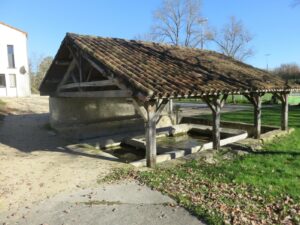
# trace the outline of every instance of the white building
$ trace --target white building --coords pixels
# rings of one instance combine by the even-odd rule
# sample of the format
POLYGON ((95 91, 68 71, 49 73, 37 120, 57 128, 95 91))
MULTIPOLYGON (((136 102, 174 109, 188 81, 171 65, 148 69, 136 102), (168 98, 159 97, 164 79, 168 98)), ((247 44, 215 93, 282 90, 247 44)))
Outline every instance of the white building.
POLYGON ((0 97, 8 96, 9 97, 15 97, 28 96, 31 94, 30 87, 30 82, 28 62, 27 47, 27 33, 4 23, 0 21, 0 97))

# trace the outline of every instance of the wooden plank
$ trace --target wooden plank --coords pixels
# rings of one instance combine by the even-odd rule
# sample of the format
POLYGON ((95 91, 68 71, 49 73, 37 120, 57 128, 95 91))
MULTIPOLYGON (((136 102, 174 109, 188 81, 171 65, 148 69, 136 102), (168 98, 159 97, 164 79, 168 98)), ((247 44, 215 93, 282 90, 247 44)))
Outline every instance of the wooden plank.
POLYGON ((99 91, 81 92, 60 92, 55 95, 58 97, 85 97, 89 98, 90 97, 109 98, 116 98, 123 97, 125 98, 132 97, 132 93, 131 91, 123 90, 113 90, 111 91, 99 91))
POLYGON ((80 82, 75 83, 67 84, 61 86, 61 89, 66 89, 82 87, 99 87, 110 86, 115 85, 115 82, 112 80, 104 80, 102 81, 85 82, 79 83, 80 82))
POLYGON ((152 168, 153 167, 156 165, 157 145, 156 147, 156 122, 155 118, 156 108, 156 101, 150 101, 146 103, 145 108, 147 112, 147 120, 145 129, 146 129, 145 139, 146 141, 146 156, 147 166, 152 168))
POLYGON ((58 85, 57 90, 57 92, 59 92, 61 88, 61 87, 67 80, 70 76, 72 72, 76 65, 76 62, 74 58, 73 59, 68 68, 66 72, 63 76, 63 78, 58 85))

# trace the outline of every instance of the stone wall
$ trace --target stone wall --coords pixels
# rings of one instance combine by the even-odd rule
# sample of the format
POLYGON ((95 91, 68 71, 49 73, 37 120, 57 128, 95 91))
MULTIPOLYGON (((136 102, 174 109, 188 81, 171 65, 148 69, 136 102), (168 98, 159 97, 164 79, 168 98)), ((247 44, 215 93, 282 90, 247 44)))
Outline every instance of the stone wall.
MULTIPOLYGON (((134 107, 131 99, 119 98, 58 98, 50 97, 49 101, 50 107, 50 123, 52 127, 58 131, 64 136, 79 139, 93 138, 140 131, 144 132, 144 122, 134 107)), ((166 106, 161 119, 157 127, 171 126, 172 122, 169 116, 168 106, 166 106)))

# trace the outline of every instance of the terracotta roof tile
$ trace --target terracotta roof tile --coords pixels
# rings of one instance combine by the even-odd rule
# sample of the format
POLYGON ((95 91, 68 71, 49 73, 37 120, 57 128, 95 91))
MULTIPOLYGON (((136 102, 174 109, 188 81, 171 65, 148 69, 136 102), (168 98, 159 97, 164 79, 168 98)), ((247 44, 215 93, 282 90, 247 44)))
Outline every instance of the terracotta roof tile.
MULTIPOLYGON (((130 88, 140 91, 149 98, 160 97, 170 97, 209 94, 216 92, 224 93, 239 91, 243 92, 254 91, 267 91, 284 89, 288 88, 283 80, 270 74, 263 70, 256 68, 215 52, 203 50, 172 46, 154 43, 134 41, 112 38, 106 38, 73 34, 67 34, 64 42, 75 46, 103 65, 117 76, 128 83, 130 88)), ((43 90, 43 83, 40 89, 43 90)), ((46 75, 51 77, 51 74, 46 75)))

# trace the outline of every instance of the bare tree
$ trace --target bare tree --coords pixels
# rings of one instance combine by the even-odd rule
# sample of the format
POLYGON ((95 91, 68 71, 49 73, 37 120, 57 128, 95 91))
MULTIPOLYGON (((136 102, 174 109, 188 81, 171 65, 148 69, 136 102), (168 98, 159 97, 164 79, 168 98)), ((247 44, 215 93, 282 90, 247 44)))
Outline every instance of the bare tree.
POLYGON ((253 37, 247 30, 244 26, 241 20, 238 20, 234 17, 230 17, 230 19, 229 23, 225 25, 221 31, 217 32, 215 31, 213 36, 212 39, 217 45, 222 53, 226 55, 241 61, 243 61, 254 54, 254 52, 250 46, 249 48, 249 43, 252 41, 253 37))
POLYGON ((155 22, 152 28, 150 33, 150 37, 155 41, 160 42, 165 42, 173 45, 180 46, 195 47, 199 47, 203 48, 205 43, 210 40, 209 36, 209 32, 207 27, 207 20, 201 16, 201 0, 164 0, 161 8, 157 9, 154 13, 154 18, 155 22))
POLYGON ((300 80, 300 67, 298 64, 294 63, 290 63, 288 64, 283 64, 279 66, 281 67, 276 68, 273 70, 273 74, 274 74, 281 77, 282 78, 288 81, 295 82, 299 82, 300 80))
POLYGON ((41 58, 36 62, 35 68, 36 66, 36 70, 35 73, 32 69, 33 65, 32 66, 32 62, 30 62, 30 69, 31 83, 31 87, 32 93, 38 93, 38 90, 41 83, 45 75, 53 60, 53 57, 49 56, 41 58))

